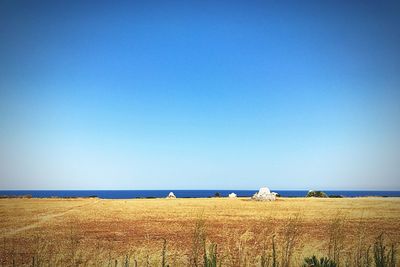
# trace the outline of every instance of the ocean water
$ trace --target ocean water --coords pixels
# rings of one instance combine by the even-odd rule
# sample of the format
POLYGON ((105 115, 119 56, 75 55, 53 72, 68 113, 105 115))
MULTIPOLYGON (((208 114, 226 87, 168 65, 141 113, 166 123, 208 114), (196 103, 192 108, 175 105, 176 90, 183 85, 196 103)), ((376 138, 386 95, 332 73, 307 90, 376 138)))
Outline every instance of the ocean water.
MULTIPOLYGON (((94 196, 106 199, 119 199, 142 198, 162 198, 167 196, 171 191, 179 198, 206 198, 215 196, 217 192, 224 197, 233 192, 237 194, 240 197, 250 197, 258 190, 176 190, 170 189, 172 190, 0 190, 0 196, 11 195, 15 196, 30 195, 36 198, 61 197, 89 197, 94 196)), ((325 190, 323 191, 329 195, 338 195, 346 197, 380 196, 387 197, 400 197, 400 191, 367 191, 357 190, 353 191, 325 190)), ((271 190, 278 193, 283 197, 303 197, 307 194, 308 190, 271 190)))

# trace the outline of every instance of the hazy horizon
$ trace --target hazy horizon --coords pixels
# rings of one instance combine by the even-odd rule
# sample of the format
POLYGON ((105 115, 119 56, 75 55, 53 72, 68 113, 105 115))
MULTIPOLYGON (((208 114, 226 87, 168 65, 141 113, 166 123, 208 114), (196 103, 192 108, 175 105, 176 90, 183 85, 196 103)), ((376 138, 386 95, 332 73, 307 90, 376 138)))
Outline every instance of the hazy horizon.
POLYGON ((61 1, 54 2, 2 1, 0 5, 0 165, 0 190, 56 189, 60 190, 133 189, 228 189, 255 190, 264 185, 277 190, 400 190, 400 3, 395 1, 332 2, 324 1, 309 1, 288 3, 248 1, 208 3, 186 2, 138 1, 117 3, 61 1))
MULTIPOLYGON (((50 189, 52 188, 46 189, 0 189, 0 191, 22 191, 26 192, 33 191, 178 191, 176 192, 183 191, 213 191, 218 192, 218 190, 223 191, 235 192, 244 191, 258 191, 262 187, 266 187, 263 185, 256 188, 222 188, 194 188, 190 189, 174 188, 145 189, 137 189, 133 188, 129 189, 125 188, 109 189, 104 188, 104 189, 60 189, 50 189)), ((400 192, 400 190, 396 189, 356 189, 358 188, 350 189, 344 189, 336 188, 338 189, 322 188, 293 189, 275 188, 269 188, 270 190, 275 191, 335 191, 342 191, 357 192, 355 191, 366 192, 370 191, 372 192, 376 191, 387 192, 400 192)))

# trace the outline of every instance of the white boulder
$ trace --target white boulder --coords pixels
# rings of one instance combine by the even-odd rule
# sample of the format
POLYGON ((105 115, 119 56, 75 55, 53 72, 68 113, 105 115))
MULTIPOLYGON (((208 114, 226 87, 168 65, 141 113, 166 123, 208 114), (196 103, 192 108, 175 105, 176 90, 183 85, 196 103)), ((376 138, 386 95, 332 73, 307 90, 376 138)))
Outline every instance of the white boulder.
POLYGON ((170 192, 166 198, 168 199, 172 199, 176 198, 176 197, 173 192, 170 192))
POLYGON ((265 187, 261 187, 263 188, 260 188, 258 193, 262 195, 270 194, 271 193, 269 189, 270 188, 265 187))
POLYGON ((260 190, 256 193, 253 195, 252 199, 262 201, 275 201, 277 193, 273 192, 271 194, 271 191, 266 187, 262 187, 264 188, 260 188, 260 190))
POLYGON ((231 193, 227 196, 230 198, 237 198, 237 195, 236 194, 232 192, 233 193, 231 193))

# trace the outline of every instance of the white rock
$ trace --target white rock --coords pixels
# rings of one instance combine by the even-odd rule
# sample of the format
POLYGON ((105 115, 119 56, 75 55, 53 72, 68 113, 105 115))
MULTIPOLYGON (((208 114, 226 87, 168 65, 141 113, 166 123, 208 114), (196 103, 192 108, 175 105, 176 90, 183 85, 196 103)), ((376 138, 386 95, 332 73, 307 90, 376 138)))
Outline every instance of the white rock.
POLYGON ((270 194, 271 193, 269 189, 270 188, 264 187, 263 187, 259 189, 259 194, 270 194))
POLYGON ((269 189, 270 188, 264 187, 262 188, 260 188, 259 192, 255 193, 252 198, 252 199, 256 200, 265 201, 272 201, 276 200, 276 197, 277 193, 273 192, 271 193, 269 189))
POLYGON ((166 198, 169 199, 176 198, 176 197, 173 192, 170 192, 166 198))
POLYGON ((237 195, 235 193, 231 193, 227 196, 230 198, 237 198, 237 195))

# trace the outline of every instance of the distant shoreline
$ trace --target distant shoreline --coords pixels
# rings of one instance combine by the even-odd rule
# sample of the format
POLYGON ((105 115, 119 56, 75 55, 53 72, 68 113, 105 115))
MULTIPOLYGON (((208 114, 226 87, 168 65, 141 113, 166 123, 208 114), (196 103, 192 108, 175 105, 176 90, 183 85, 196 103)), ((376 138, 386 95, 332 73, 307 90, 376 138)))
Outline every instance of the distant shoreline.
MULTIPOLYGON (((0 200, 11 199, 46 199, 63 200, 92 199, 115 200, 154 200, 165 199, 167 198, 155 197, 146 197, 124 198, 102 198, 94 196, 88 197, 82 196, 84 197, 61 197, 57 196, 47 197, 42 197, 20 196, 0 196, 0 200)), ((283 197, 277 198, 277 200, 282 199, 299 199, 303 198, 306 199, 354 199, 383 198, 400 198, 400 196, 361 196, 359 197, 329 197, 325 198, 315 197, 283 197)), ((176 199, 229 199, 229 197, 206 197, 202 198, 198 197, 182 197, 176 199)), ((251 197, 247 197, 238 196, 237 199, 251 199, 251 197)))
MULTIPOLYGON (((242 197, 244 198, 253 196, 258 190, 174 190, 168 189, 170 190, 0 190, 0 198, 23 198, 27 199, 32 198, 58 198, 63 199, 86 198, 115 199, 146 199, 165 198, 170 191, 174 192, 177 198, 210 198, 218 196, 223 198, 228 196, 232 192, 236 193, 238 197, 242 197)), ((329 198, 341 198, 364 197, 400 197, 400 191, 346 190, 322 190, 327 194, 329 198)), ((281 197, 290 198, 298 198, 305 197, 309 190, 271 190, 278 193, 281 197)))

